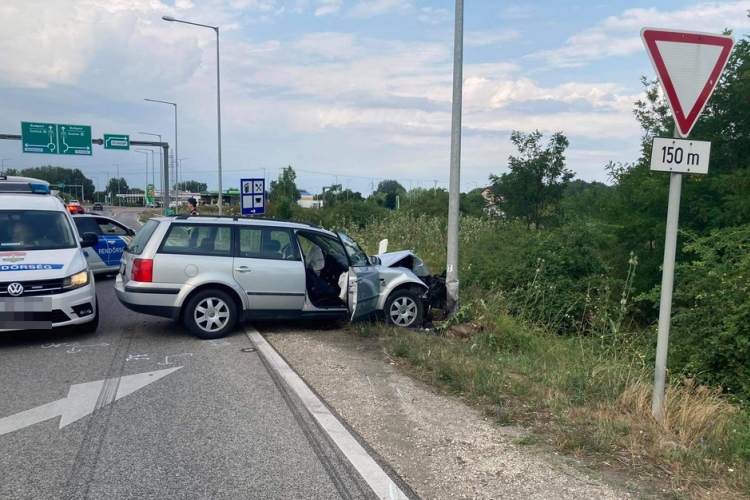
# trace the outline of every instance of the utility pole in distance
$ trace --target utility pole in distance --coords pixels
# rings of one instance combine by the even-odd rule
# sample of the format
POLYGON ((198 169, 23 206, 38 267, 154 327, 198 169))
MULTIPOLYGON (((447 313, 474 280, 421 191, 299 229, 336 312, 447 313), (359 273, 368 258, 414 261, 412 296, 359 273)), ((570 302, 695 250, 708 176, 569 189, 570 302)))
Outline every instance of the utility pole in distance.
POLYGON ((458 311, 459 303, 458 248, 459 239, 460 177, 461 143, 462 104, 463 29, 464 19, 464 0, 456 0, 455 19, 454 52, 453 89, 452 114, 451 149, 449 198, 449 210, 447 242, 447 254, 446 281, 447 301, 446 306, 449 316, 458 311))

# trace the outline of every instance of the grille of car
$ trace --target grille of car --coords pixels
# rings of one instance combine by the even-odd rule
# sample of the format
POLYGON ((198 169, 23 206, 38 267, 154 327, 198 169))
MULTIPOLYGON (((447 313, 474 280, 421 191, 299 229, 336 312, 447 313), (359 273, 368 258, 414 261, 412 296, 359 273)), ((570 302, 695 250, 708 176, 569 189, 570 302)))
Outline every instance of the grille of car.
POLYGON ((9 297, 11 296, 8 290, 8 286, 15 283, 20 283, 24 289, 22 296, 39 296, 59 294, 64 292, 63 285, 63 279, 55 279, 53 280, 21 281, 0 282, 0 297, 9 297))

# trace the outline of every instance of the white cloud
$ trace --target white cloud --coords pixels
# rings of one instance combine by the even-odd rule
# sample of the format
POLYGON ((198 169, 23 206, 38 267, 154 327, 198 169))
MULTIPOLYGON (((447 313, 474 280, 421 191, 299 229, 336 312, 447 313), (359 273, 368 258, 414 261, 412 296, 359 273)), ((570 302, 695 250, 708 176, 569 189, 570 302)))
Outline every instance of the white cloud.
POLYGON ((466 46, 486 46, 493 45, 497 43, 519 38, 521 35, 520 31, 516 30, 499 30, 492 32, 466 32, 464 42, 466 46))
POLYGON ((338 13, 341 7, 342 0, 319 0, 320 6, 316 10, 314 14, 316 16, 321 16, 338 13))
POLYGON ((361 0, 348 11, 348 15, 353 18, 362 19, 367 19, 378 16, 391 13, 400 14, 406 14, 414 12, 414 6, 410 0, 361 0))
POLYGON ((750 6, 750 0, 741 0, 734 2, 713 2, 693 4, 681 10, 669 11, 661 11, 655 8, 625 10, 622 15, 609 17, 594 27, 585 30, 569 38, 562 47, 533 54, 528 57, 543 59, 551 66, 563 67, 580 66, 592 61, 612 57, 627 55, 644 50, 639 35, 641 27, 651 26, 661 28, 720 33, 725 29, 741 30, 750 28, 750 19, 746 16, 750 6))
POLYGON ((447 9, 427 7, 423 7, 417 17, 419 21, 430 24, 441 24, 451 19, 452 15, 447 9))
POLYGON ((524 19, 533 17, 536 13, 538 9, 536 5, 530 4, 515 4, 501 9, 500 13, 500 17, 504 19, 524 19))
MULTIPOLYGON (((237 29, 222 41, 222 115, 225 133, 224 148, 226 164, 270 168, 271 164, 316 159, 344 172, 346 158, 357 157, 361 169, 375 169, 386 158, 395 166, 392 175, 447 165, 451 116, 452 40, 433 42, 369 38, 360 34, 336 32, 308 32, 271 39, 252 40, 241 28, 249 21, 239 5, 253 9, 256 16, 268 5, 291 12, 300 7, 310 14, 325 6, 345 8, 342 0, 290 1, 180 1, 168 8, 155 0, 48 0, 40 11, 35 4, 0 2, 0 18, 9 20, 6 31, 0 34, 0 84, 19 96, 10 106, 0 94, 0 105, 13 116, 0 119, 14 124, 22 119, 69 120, 122 130, 172 131, 170 111, 141 101, 146 97, 180 102, 181 155, 190 157, 200 172, 201 157, 212 166, 215 156, 215 135, 215 35, 211 30, 160 21, 162 13, 237 29), (67 92, 76 95, 67 102, 57 98, 67 92), (38 102, 40 95, 54 102, 52 106, 38 102), (244 153, 254 151, 251 161, 244 153)), ((518 64, 490 59, 485 63, 465 65, 464 108, 466 172, 505 163, 508 131, 539 129, 546 133, 562 130, 570 137, 605 140, 637 139, 640 133, 631 112, 634 98, 613 82, 583 83, 564 81, 546 86, 528 77, 518 64)), ((410 2, 360 2, 360 15, 415 10, 410 2)), ((484 46, 518 36, 514 31, 469 33, 466 45, 484 46)))

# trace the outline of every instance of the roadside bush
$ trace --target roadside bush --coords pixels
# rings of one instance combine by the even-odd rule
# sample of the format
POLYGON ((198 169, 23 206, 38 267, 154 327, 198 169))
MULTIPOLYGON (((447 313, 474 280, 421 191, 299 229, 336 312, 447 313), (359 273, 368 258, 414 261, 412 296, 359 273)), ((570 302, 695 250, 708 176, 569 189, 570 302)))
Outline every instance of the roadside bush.
MULTIPOLYGON (((727 388, 745 398, 750 397, 750 225, 714 230, 707 237, 692 237, 685 245, 684 251, 694 255, 694 261, 676 266, 673 326, 670 341, 670 354, 669 363, 672 371, 683 372, 711 384, 727 388)), ((660 290, 656 288, 648 296, 657 304, 660 290)))

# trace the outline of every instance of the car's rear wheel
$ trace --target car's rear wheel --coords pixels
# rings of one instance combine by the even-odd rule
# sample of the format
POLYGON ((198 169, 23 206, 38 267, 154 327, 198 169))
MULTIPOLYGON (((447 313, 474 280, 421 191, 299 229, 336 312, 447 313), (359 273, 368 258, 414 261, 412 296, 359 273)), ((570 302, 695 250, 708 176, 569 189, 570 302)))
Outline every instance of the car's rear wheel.
POLYGON ((209 289, 198 293, 190 299, 184 310, 183 317, 184 323, 193 334, 202 339, 216 339, 226 336, 233 328, 237 320, 236 306, 230 295, 221 290, 209 289))
POLYGON ((392 325, 402 327, 415 327, 421 324, 423 313, 423 306, 422 302, 417 295, 408 290, 398 290, 390 295, 386 301, 384 310, 387 322, 392 325))

